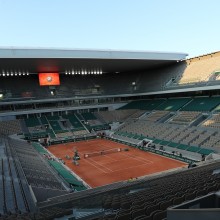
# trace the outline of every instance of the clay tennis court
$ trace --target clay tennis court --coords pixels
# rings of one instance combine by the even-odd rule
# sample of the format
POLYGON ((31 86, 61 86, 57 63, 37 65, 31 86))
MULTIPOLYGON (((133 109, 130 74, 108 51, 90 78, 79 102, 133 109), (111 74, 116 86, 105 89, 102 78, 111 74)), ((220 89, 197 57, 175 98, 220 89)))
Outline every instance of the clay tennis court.
POLYGON ((187 165, 182 162, 171 159, 158 155, 149 152, 145 152, 128 146, 126 145, 103 139, 93 139, 95 140, 83 141, 79 142, 62 144, 50 146, 48 149, 53 155, 64 160, 66 165, 85 181, 86 183, 92 187, 96 187, 108 184, 115 182, 127 180, 132 177, 134 178, 179 167, 183 167, 187 165), (85 158, 84 159, 84 154, 89 153, 105 150, 114 149, 116 148, 120 148, 123 150, 121 152, 117 152, 85 158), (74 148, 77 148, 79 154, 81 158, 79 162, 79 166, 74 165, 72 162, 72 158, 74 154, 74 148), (66 159, 65 155, 69 155, 71 158, 70 160, 66 159), (129 151, 124 151, 125 147, 129 149, 129 151))

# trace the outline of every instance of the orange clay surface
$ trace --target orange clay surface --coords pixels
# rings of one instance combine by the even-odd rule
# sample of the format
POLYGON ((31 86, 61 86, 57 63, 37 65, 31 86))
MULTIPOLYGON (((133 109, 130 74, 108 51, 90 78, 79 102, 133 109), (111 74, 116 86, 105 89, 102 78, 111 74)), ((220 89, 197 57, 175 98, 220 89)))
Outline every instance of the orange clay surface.
POLYGON ((141 150, 129 147, 126 145, 103 139, 95 139, 93 140, 71 143, 62 144, 49 146, 48 149, 55 157, 60 158, 64 160, 66 165, 75 173, 83 179, 86 183, 92 187, 96 187, 108 184, 115 182, 127 180, 131 178, 134 178, 151 174, 175 168, 180 167, 184 167, 187 165, 185 163, 171 159, 158 155, 152 153, 141 151, 141 150), (94 156, 89 158, 84 159, 84 154, 104 150, 112 149, 114 148, 119 148, 124 149, 128 147, 129 151, 123 151, 109 154, 105 155, 94 156), (72 163, 72 158, 74 153, 74 149, 77 149, 80 156, 79 165, 77 166, 72 163), (71 159, 69 160, 65 158, 66 155, 70 155, 71 159))

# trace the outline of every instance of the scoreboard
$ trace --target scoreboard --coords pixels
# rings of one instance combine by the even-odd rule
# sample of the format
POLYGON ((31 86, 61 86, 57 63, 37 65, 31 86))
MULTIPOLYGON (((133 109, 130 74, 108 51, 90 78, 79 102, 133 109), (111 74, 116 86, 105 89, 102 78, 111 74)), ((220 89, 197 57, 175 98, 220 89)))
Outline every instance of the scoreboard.
POLYGON ((38 74, 39 78, 39 82, 40 86, 55 86, 60 85, 60 80, 59 73, 40 73, 38 74))

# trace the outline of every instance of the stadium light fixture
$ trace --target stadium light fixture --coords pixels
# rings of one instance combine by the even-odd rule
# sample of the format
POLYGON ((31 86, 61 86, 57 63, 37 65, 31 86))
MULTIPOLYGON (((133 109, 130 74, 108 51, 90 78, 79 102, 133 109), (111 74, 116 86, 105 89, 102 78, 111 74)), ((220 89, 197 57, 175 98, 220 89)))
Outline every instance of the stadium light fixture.
POLYGON ((1 74, 4 76, 5 76, 5 73, 1 74))
POLYGON ((1 92, 0 97, 1 100, 3 98, 3 94, 1 92))

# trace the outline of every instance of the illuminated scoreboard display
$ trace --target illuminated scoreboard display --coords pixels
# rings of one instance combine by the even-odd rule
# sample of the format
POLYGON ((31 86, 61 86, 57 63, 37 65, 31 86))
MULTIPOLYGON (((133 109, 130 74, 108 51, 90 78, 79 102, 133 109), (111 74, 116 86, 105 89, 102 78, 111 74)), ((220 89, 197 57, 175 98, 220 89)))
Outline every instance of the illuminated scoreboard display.
POLYGON ((39 82, 40 86, 53 86, 60 85, 60 82, 59 73, 40 73, 38 74, 39 78, 39 82))

